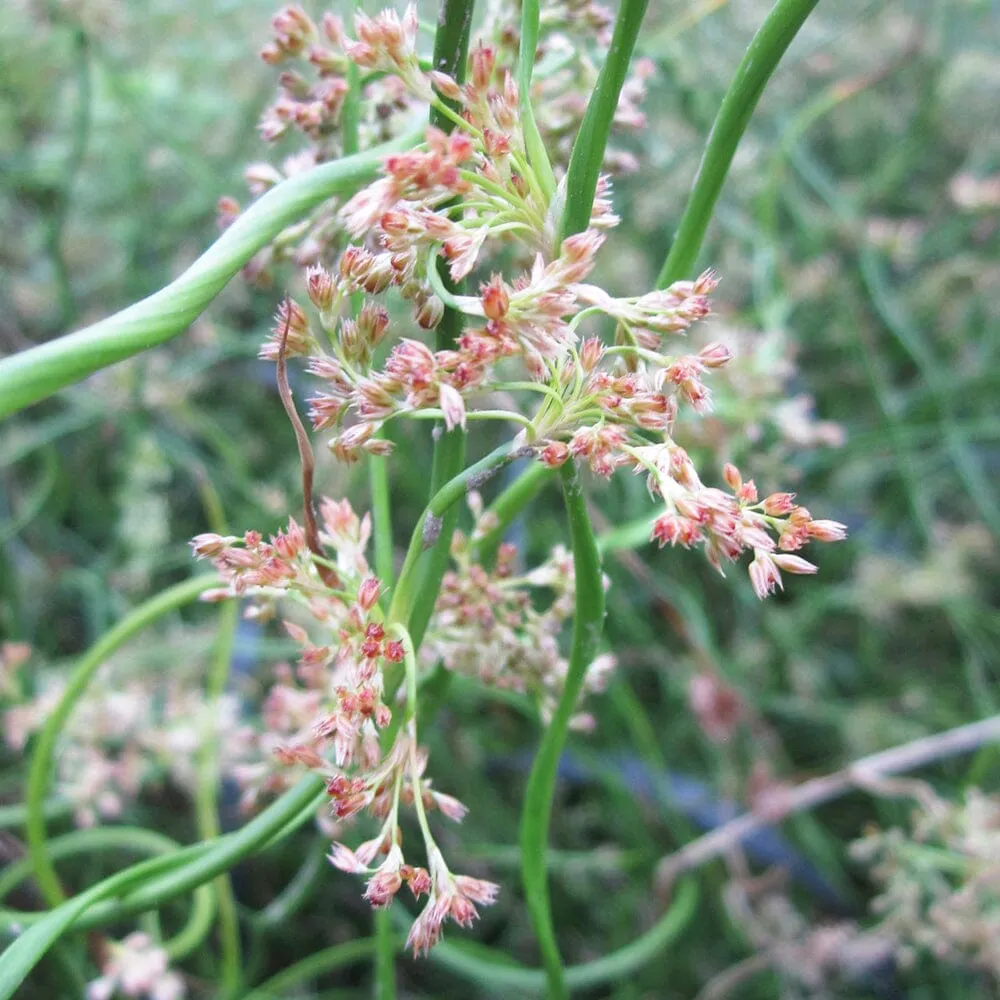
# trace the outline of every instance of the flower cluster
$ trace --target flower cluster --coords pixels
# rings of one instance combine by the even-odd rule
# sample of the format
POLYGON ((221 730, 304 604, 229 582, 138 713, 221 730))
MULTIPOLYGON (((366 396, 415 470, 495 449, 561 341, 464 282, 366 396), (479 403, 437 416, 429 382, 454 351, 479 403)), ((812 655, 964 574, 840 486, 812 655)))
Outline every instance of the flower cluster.
POLYGON ((941 799, 921 782, 920 806, 909 831, 897 828, 884 831, 873 829, 851 847, 854 857, 870 866, 870 871, 881 891, 872 904, 873 913, 880 917, 879 930, 897 942, 899 958, 912 963, 919 952, 926 951, 946 961, 982 970, 1000 983, 1000 800, 971 787, 962 802, 951 803, 941 799))
POLYGON ((305 767, 324 776, 333 816, 343 822, 366 812, 382 823, 378 835, 353 850, 337 842, 329 859, 339 869, 368 876, 365 898, 374 906, 388 906, 405 882, 415 897, 429 896, 409 938, 415 952, 425 952, 440 936, 441 924, 448 916, 466 927, 476 914, 474 903, 491 903, 499 887, 450 872, 430 831, 426 813, 435 810, 458 822, 467 810, 457 799, 437 790, 425 775, 427 759, 417 739, 413 685, 408 684, 405 708, 389 707, 386 678, 405 662, 408 673, 417 667, 404 629, 383 623, 379 600, 381 584, 370 572, 364 551, 370 536, 370 517, 359 518, 346 501, 323 500, 320 506, 320 537, 326 556, 309 550, 302 529, 291 519, 286 529, 267 540, 254 531, 242 536, 200 535, 191 542, 196 556, 212 559, 225 585, 204 595, 209 601, 241 596, 251 602, 247 614, 258 619, 274 616, 279 603, 290 611, 283 628, 301 648, 296 666, 279 665, 277 679, 264 700, 257 754, 232 770, 243 789, 243 805, 251 808, 260 796, 280 793, 297 779, 296 768, 305 767), (399 806, 412 806, 418 815, 428 866, 412 866, 404 860, 399 806), (405 724, 392 731, 393 714, 405 711, 405 724), (330 587, 329 572, 336 573, 337 588, 330 587))
MULTIPOLYGON (((257 197, 285 179, 345 154, 345 119, 350 104, 350 149, 364 150, 404 133, 436 93, 455 100, 461 92, 453 80, 437 71, 426 71, 417 51, 417 8, 409 6, 402 17, 390 9, 373 18, 358 10, 354 17, 354 38, 349 37, 341 18, 328 11, 316 22, 299 6, 286 6, 274 15, 270 40, 261 48, 261 59, 279 69, 277 98, 263 113, 259 127, 262 138, 271 144, 295 132, 305 145, 284 159, 279 167, 263 161, 247 166, 244 177, 252 196, 257 197)), ((537 65, 532 87, 538 127, 557 170, 565 166, 601 62, 610 43, 611 12, 597 4, 573 2, 553 4, 541 22, 537 65)), ((253 259, 245 272, 252 280, 267 284, 274 263, 288 258, 301 266, 328 262, 343 242, 344 226, 329 203, 287 229, 253 259)), ((510 80, 518 57, 519 6, 505 2, 490 6, 482 37, 488 42, 479 51, 489 59, 491 74, 510 80)), ((614 120, 616 129, 640 130, 646 121, 640 109, 653 68, 649 60, 638 60, 622 91, 614 120)), ((623 150, 608 149, 604 165, 611 172, 636 169, 635 156, 623 150)), ((219 222, 228 226, 242 211, 238 200, 228 196, 219 203, 219 222)), ((491 142, 504 143, 504 130, 492 128, 491 142)), ((497 118, 486 107, 480 106, 481 118, 497 118)))
POLYGON ((184 982, 178 973, 170 970, 168 955, 164 949, 156 945, 147 934, 135 932, 119 942, 107 943, 107 957, 102 966, 100 977, 86 984, 86 1000, 109 1000, 116 995, 147 1000, 180 1000, 186 993, 184 982))
MULTIPOLYGON (((233 694, 224 695, 209 713, 197 675, 174 670, 168 675, 130 670, 120 657, 103 668, 82 697, 59 736, 55 788, 57 795, 73 805, 76 824, 84 827, 119 818, 142 789, 161 783, 166 776, 177 787, 193 793, 197 784, 197 750, 208 731, 219 737, 220 770, 228 774, 253 749, 253 731, 240 720, 240 700, 233 694)), ((59 671, 35 670, 32 679, 33 692, 29 696, 21 684, 1 717, 4 741, 13 751, 22 752, 30 735, 43 725, 65 692, 66 676, 59 671)))
MULTIPOLYGON (((432 619, 420 653, 427 667, 439 661, 448 669, 473 678, 486 685, 530 695, 537 701, 543 721, 549 722, 562 692, 568 665, 560 650, 559 638, 574 608, 575 584, 572 556, 563 546, 556 546, 543 564, 520 576, 513 571, 517 552, 512 545, 501 545, 492 571, 474 560, 474 546, 457 531, 451 549, 456 568, 446 573, 432 619), (536 608, 532 593, 543 589, 552 592, 552 601, 543 611, 536 608)), ((603 691, 615 661, 611 654, 602 654, 587 668, 581 697, 603 691)), ((577 730, 592 728, 593 719, 581 712, 570 723, 577 730)))
MULTIPOLYGON (((816 572, 798 553, 807 542, 844 538, 844 525, 815 518, 787 492, 759 497, 756 485, 727 463, 723 488, 705 486, 675 432, 712 412, 711 378, 731 362, 733 352, 717 341, 694 346, 685 335, 708 315, 718 278, 714 271, 640 294, 613 296, 592 279, 600 250, 616 224, 609 179, 601 177, 586 229, 562 233, 565 180, 554 186, 552 165, 524 134, 523 100, 510 67, 518 44, 508 8, 490 10, 486 40, 473 44, 462 83, 420 60, 416 11, 356 14, 353 37, 329 14, 319 27, 295 7, 279 12, 264 57, 274 64, 307 60, 312 77, 285 70, 280 99, 264 118, 270 139, 296 128, 309 138, 313 163, 340 151, 337 131, 349 102, 362 98, 355 120, 369 121, 370 86, 394 96, 396 110, 430 106, 437 122, 414 147, 384 157, 378 177, 342 205, 321 208, 337 238, 317 238, 315 217, 281 246, 297 246, 309 302, 285 299, 260 357, 279 362, 299 356, 319 384, 308 409, 314 430, 330 433, 329 447, 340 462, 391 450, 383 425, 402 418, 439 418, 450 431, 479 419, 515 425, 511 449, 554 468, 575 460, 606 479, 622 468, 642 475, 662 509, 651 525, 651 541, 701 549, 719 571, 749 551, 751 585, 762 599, 782 584, 781 574, 816 572), (461 333, 436 350, 423 340, 448 310, 462 315, 461 333)), ((464 926, 496 896, 496 885, 451 873, 430 831, 427 816, 432 809, 460 821, 465 807, 432 786, 417 735, 417 671, 438 664, 497 686, 532 695, 548 719, 564 690, 567 667, 558 639, 575 601, 572 560, 562 548, 530 573, 515 573, 513 551, 502 547, 494 565, 483 565, 476 542, 486 529, 452 539, 453 570, 446 575, 419 653, 402 622, 382 615, 382 583, 372 575, 364 553, 371 526, 345 503, 326 500, 320 506, 320 530, 302 530, 293 519, 274 537, 201 535, 193 541, 196 556, 212 559, 225 584, 209 598, 244 597, 258 619, 282 612, 284 628, 300 648, 297 664, 282 666, 264 704, 263 756, 240 769, 246 804, 286 787, 295 764, 322 773, 338 821, 367 812, 381 824, 376 836, 354 849, 335 843, 332 864, 367 877, 366 899, 386 907, 404 885, 427 902, 408 940, 418 954, 435 944, 447 917, 464 926), (412 806, 421 830, 426 866, 407 863, 399 819, 400 805, 412 806), (547 607, 540 609, 539 589, 553 593, 547 607)), ((605 35, 610 16, 591 2, 553 5, 534 85, 540 126, 558 152, 558 130, 573 131, 583 110, 569 97, 587 72, 582 50, 560 40, 584 28, 605 35)), ((621 121, 637 126, 647 67, 641 66, 618 106, 621 121)), ((600 691, 614 660, 600 656, 587 671, 584 692, 600 691)))
POLYGON ((718 279, 713 272, 637 296, 615 297, 587 281, 608 228, 616 223, 603 180, 588 230, 557 241, 553 211, 555 205, 529 158, 520 124, 519 95, 509 72, 500 70, 495 49, 480 43, 470 54, 468 82, 461 86, 441 73, 423 74, 416 54, 412 22, 386 12, 374 20, 359 20, 359 43, 341 39, 347 56, 395 74, 404 86, 454 120, 451 136, 429 128, 424 147, 386 157, 381 175, 339 210, 348 233, 366 243, 347 247, 334 271, 312 267, 306 281, 319 329, 300 306, 287 302, 262 356, 275 357, 279 339, 290 353, 308 355, 308 368, 324 386, 310 401, 313 428, 337 431, 330 443, 336 457, 350 462, 366 450, 386 451, 388 444, 376 433, 386 421, 405 416, 442 417, 450 430, 474 419, 503 419, 520 425, 517 443, 553 468, 573 458, 586 461, 597 475, 608 477, 621 467, 647 474, 651 494, 664 500, 665 510, 653 526, 652 539, 663 545, 701 546, 718 570, 750 549, 753 590, 762 598, 781 585, 781 573, 812 573, 816 567, 795 554, 807 541, 843 538, 843 525, 814 519, 787 494, 774 494, 759 502, 754 484, 727 468, 731 493, 703 485, 687 452, 673 436, 681 412, 703 416, 713 409, 708 377, 733 359, 728 347, 710 342, 696 352, 673 349, 680 336, 706 316, 718 279), (435 351, 414 337, 396 337, 388 309, 371 300, 352 317, 344 313, 359 293, 382 297, 392 288, 412 302, 415 326, 432 329, 448 304, 470 320, 454 347, 435 351), (456 295, 445 288, 437 269, 440 255, 456 283, 475 271, 485 255, 511 242, 534 261, 510 280, 498 272, 480 284, 478 296, 456 295), (611 346, 592 336, 581 341, 577 328, 600 318, 614 325, 611 346), (476 409, 475 397, 500 394, 529 403, 504 410, 476 409), (376 364, 381 343, 394 341, 382 366, 376 364), (457 114, 440 99, 442 95, 459 106, 457 114))

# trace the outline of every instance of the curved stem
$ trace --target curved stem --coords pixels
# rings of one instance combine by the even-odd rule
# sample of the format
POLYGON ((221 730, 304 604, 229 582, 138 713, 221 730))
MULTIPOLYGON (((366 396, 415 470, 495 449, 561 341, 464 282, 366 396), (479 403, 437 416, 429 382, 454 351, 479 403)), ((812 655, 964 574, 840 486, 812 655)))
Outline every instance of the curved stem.
MULTIPOLYGON (((376 949, 376 941, 372 939, 360 939, 339 944, 315 953, 283 970, 253 990, 244 1000, 277 1000, 288 995, 289 988, 343 966, 372 956, 376 949)), ((393 938, 394 952, 396 942, 393 938)))
POLYGON ((522 875, 526 900, 541 951, 548 983, 547 996, 552 1000, 568 997, 565 975, 556 941, 548 893, 546 862, 550 818, 559 760, 582 687, 586 670, 596 655, 603 627, 605 601, 600 557, 587 510, 577 467, 567 462, 560 471, 573 551, 576 591, 574 624, 569 664, 562 692, 551 722, 545 731, 528 780, 521 821, 522 875))
POLYGON ((422 129, 360 154, 322 165, 282 182, 250 206, 180 277, 158 292, 112 316, 83 329, 0 360, 0 418, 5 417, 106 366, 162 343, 185 331, 242 266, 290 224, 327 198, 350 191, 374 176, 385 153, 414 146, 423 139, 422 129))
POLYGON ((695 265, 712 213, 737 147, 766 85, 791 41, 819 0, 778 0, 751 42, 723 100, 711 130, 695 180, 671 248, 656 283, 661 288, 689 275, 695 265))
MULTIPOLYGON (((696 912, 699 893, 697 883, 691 878, 679 884, 672 904, 650 929, 622 948, 598 959, 565 969, 566 984, 572 990, 592 990, 615 981, 629 982, 641 968, 652 961, 688 927, 696 912)), ((487 961, 459 946, 444 942, 438 944, 429 957, 458 975, 490 984, 494 989, 503 988, 509 991, 521 991, 550 997, 545 971, 525 968, 507 963, 487 961)))
POLYGON ((647 5, 649 0, 621 0, 609 52, 588 105, 573 148, 565 181, 566 187, 565 206, 561 224, 561 238, 583 231, 589 226, 594 200, 611 126, 647 5))
POLYGON ((45 803, 52 777, 56 742, 73 709, 100 665, 127 641, 163 616, 195 600, 203 592, 218 582, 216 574, 206 574, 176 585, 157 595, 134 610, 92 647, 74 670, 58 703, 46 720, 38 736, 29 768, 26 802, 26 840, 33 871, 40 890, 47 903, 55 905, 63 901, 65 897, 46 851, 45 803))
MULTIPOLYGON (((448 562, 451 536, 457 522, 458 510, 447 509, 437 532, 426 547, 428 551, 423 556, 419 591, 410 591, 411 601, 407 610, 405 621, 417 648, 431 616, 448 562)), ((447 73, 460 83, 464 80, 475 0, 441 0, 434 50, 434 68, 447 73)), ((431 475, 431 496, 460 474, 466 463, 466 434, 460 427, 449 431, 437 424, 437 437, 434 444, 431 475)), ((464 320, 461 313, 447 306, 436 333, 438 350, 453 348, 461 334, 464 320)), ((453 294, 461 291, 461 287, 453 284, 443 262, 438 261, 431 265, 439 268, 439 275, 446 290, 453 294)), ((452 123, 432 107, 431 123, 451 132, 452 123)), ((400 586, 404 583, 401 573, 400 586)))

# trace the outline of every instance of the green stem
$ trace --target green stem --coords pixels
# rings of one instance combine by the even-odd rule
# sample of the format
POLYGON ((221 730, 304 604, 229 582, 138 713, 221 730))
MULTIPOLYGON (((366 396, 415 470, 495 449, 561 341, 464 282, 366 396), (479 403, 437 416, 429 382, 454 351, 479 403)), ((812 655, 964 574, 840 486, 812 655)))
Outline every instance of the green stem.
MULTIPOLYGON (((459 83, 464 82, 471 26, 476 0, 441 0, 434 41, 433 68, 450 76, 459 83)), ((442 111, 432 107, 430 119, 432 125, 447 132, 451 131, 453 123, 442 111)), ((455 103, 446 101, 445 105, 457 111, 455 103)))
POLYGON ((520 42, 517 67, 517 78, 522 126, 528 161, 535 174, 547 202, 551 201, 556 189, 556 181, 549 158, 534 117, 531 96, 531 80, 537 52, 539 28, 539 0, 522 0, 521 9, 520 42))
MULTIPOLYGON (((283 970, 253 990, 244 1000, 278 1000, 289 995, 290 988, 346 965, 372 956, 376 949, 375 939, 360 939, 339 944, 315 953, 283 970)), ((396 942, 393 938, 394 952, 396 942)))
MULTIPOLYGON (((204 842, 218 838, 222 832, 218 812, 219 769, 218 756, 217 707, 227 683, 239 617, 239 603, 235 600, 227 603, 222 609, 220 626, 206 684, 206 696, 208 711, 208 724, 203 734, 195 797, 195 806, 198 835, 204 842)), ((239 990, 242 980, 242 960, 239 921, 231 882, 228 874, 222 874, 214 881, 219 911, 219 932, 222 965, 221 980, 221 996, 232 996, 239 990)))
POLYGON ((420 559, 427 546, 426 531, 437 535, 445 521, 445 516, 465 493, 514 457, 511 443, 505 443, 476 463, 465 469, 445 483, 433 496, 414 529, 388 614, 388 622, 406 624, 415 648, 419 649, 419 642, 412 629, 412 614, 419 598, 417 591, 420 559))
POLYGON ((473 558, 485 565, 493 560, 507 528, 510 524, 531 501, 552 477, 554 470, 540 462, 532 461, 526 470, 497 497, 485 513, 495 519, 494 526, 472 543, 473 558))
POLYGON ((819 0, 778 0, 751 42, 723 100, 711 130, 696 177, 674 240, 657 282, 658 287, 662 288, 689 275, 694 267, 717 200, 737 147, 766 85, 790 43, 819 0))
POLYGON ((565 975, 556 940, 548 893, 546 862, 549 828, 558 764, 583 685, 585 672, 597 653, 603 627, 605 601, 600 556, 588 514, 577 467, 567 462, 560 470, 573 552, 576 587, 575 614, 569 664, 562 692, 551 722, 545 731, 528 780, 521 820, 522 875, 526 900, 541 952, 548 983, 547 996, 552 1000, 560 1000, 568 995, 565 975))
POLYGON ((0 956, 0 1000, 9 1000, 31 970, 58 939, 72 927, 83 930, 120 921, 129 916, 152 909, 203 884, 255 851, 261 850, 311 818, 326 795, 322 780, 315 776, 308 776, 239 831, 208 844, 198 844, 133 866, 101 882, 47 913, 4 913, 6 919, 28 927, 0 956))
POLYGON ((158 292, 112 316, 83 329, 0 360, 0 418, 5 417, 102 368, 160 344, 184 332, 230 280, 258 251, 274 239, 285 227, 328 198, 346 193, 375 176, 385 153, 412 147, 422 140, 422 129, 360 154, 322 165, 281 183, 255 202, 180 277, 158 292))
POLYGON ((566 178, 566 198, 561 230, 562 238, 585 230, 589 225, 595 196, 611 126, 647 5, 649 0, 621 0, 608 55, 590 99, 572 151, 566 178))
MULTIPOLYGON (((444 514, 438 535, 421 559, 421 576, 419 590, 410 592, 412 600, 407 610, 405 621, 417 649, 431 616, 449 558, 450 540, 457 522, 458 510, 448 509, 444 514)), ((441 0, 433 57, 434 69, 450 74, 459 84, 464 80, 472 18, 475 4, 474 0, 441 0)), ((435 495, 442 487, 461 473, 466 461, 466 434, 460 427, 448 432, 438 423, 431 470, 431 496, 435 495)), ((447 306, 436 332, 436 345, 438 350, 454 348, 462 332, 464 320, 461 313, 447 306)), ((449 133, 455 124, 440 108, 431 107, 431 124, 449 133)), ((434 263, 445 289, 454 294, 461 292, 461 286, 453 284, 442 260, 434 263)))
POLYGON ((58 879, 46 852, 45 802, 52 778, 56 743, 73 709, 97 670, 106 659, 126 642, 163 616, 197 599, 200 594, 219 582, 216 574, 207 574, 185 581, 164 591, 135 609, 91 648, 74 670, 58 703, 40 730, 30 763, 26 800, 26 841, 34 875, 43 897, 49 905, 57 905, 65 898, 58 879))
MULTIPOLYGON (((698 897, 698 885, 692 878, 679 885, 672 905, 650 929, 622 948, 598 959, 565 969, 566 986, 572 990, 594 990, 613 982, 632 982, 638 971, 652 961, 688 927, 696 912, 698 897)), ((549 979, 544 971, 525 968, 512 964, 484 960, 461 946, 444 942, 438 944, 430 954, 430 959, 459 975, 487 984, 495 991, 543 994, 550 1000, 552 996, 549 979)))
POLYGON ((391 507, 391 495, 387 459, 383 456, 370 455, 369 460, 369 475, 374 532, 375 570, 385 589, 393 587, 394 571, 394 558, 391 507))

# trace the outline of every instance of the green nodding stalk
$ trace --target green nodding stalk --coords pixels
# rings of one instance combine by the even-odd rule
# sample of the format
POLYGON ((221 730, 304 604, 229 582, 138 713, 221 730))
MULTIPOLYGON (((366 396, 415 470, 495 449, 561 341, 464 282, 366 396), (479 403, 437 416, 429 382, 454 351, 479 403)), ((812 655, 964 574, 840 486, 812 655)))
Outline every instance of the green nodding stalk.
POLYGON ((207 574, 185 581, 166 590, 136 608, 92 647, 75 668, 57 705, 47 717, 34 746, 29 767, 26 801, 26 840, 33 873, 42 896, 48 904, 53 906, 63 902, 65 896, 46 850, 45 806, 54 768, 56 743, 72 711, 100 666, 127 641, 164 616, 197 599, 206 589, 219 583, 216 574, 207 574))
POLYGON ((552 1000, 568 997, 566 979, 556 939, 548 892, 546 861, 549 827, 559 761, 582 688, 587 668, 597 654, 603 628, 605 605, 601 561, 581 485, 579 468, 568 462, 560 471, 573 555, 576 585, 575 612, 569 664, 562 691, 553 716, 544 733, 529 776, 521 817, 520 836, 522 855, 522 876, 526 901, 538 940, 548 984, 547 997, 552 1000))
MULTIPOLYGON (((434 68, 451 76, 460 83, 464 80, 475 0, 441 0, 433 56, 434 68)), ((447 510, 438 538, 422 556, 422 582, 405 624, 417 649, 431 617, 449 557, 450 540, 457 523, 458 508, 447 510)), ((435 426, 436 438, 433 451, 430 492, 432 496, 445 484, 461 473, 466 461, 466 433, 462 427, 448 431, 440 423, 435 426)), ((462 332, 464 319, 461 313, 446 305, 442 319, 436 330, 436 345, 438 350, 453 348, 462 332)), ((450 275, 444 263, 438 259, 433 266, 438 267, 442 284, 451 294, 461 294, 463 289, 451 281, 450 275)), ((432 107, 431 124, 447 132, 452 130, 453 122, 432 107)))
POLYGON ((522 0, 521 7, 520 42, 517 67, 517 79, 519 94, 521 121, 528 160, 547 199, 551 201, 556 189, 556 181, 550 161, 534 117, 531 95, 531 82, 537 49, 539 29, 539 0, 522 0))
POLYGON ((615 24, 611 45, 573 146, 566 179, 565 205, 560 234, 563 238, 585 230, 588 226, 611 127, 619 97, 649 0, 622 0, 615 24))
POLYGON ((689 276, 696 263, 714 208, 738 145, 767 83, 792 40, 819 0, 778 0, 751 42, 723 99, 709 135, 699 167, 675 237, 656 284, 661 288, 689 276))
POLYGON ((328 198, 349 193, 375 176, 384 154, 414 146, 423 138, 419 130, 368 151, 323 165, 281 183, 250 206, 183 274, 161 290, 114 315, 85 328, 0 360, 0 418, 10 415, 107 366, 165 342, 185 331, 243 266, 286 227, 328 198))

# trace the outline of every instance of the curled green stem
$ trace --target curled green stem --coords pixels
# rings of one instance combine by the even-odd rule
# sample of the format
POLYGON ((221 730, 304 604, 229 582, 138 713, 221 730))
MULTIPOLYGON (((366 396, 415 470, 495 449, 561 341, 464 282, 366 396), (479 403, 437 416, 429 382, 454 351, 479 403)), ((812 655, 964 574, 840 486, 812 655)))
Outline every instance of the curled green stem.
POLYGON ((350 191, 374 177, 384 154, 416 145, 422 138, 422 129, 365 152, 322 165, 282 182, 254 203, 183 274, 165 288, 118 313, 88 327, 0 360, 0 418, 5 417, 104 367, 158 345, 184 332, 239 270, 286 227, 326 199, 350 191))

